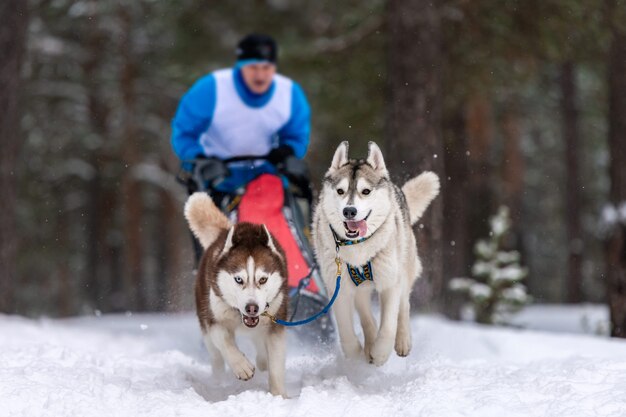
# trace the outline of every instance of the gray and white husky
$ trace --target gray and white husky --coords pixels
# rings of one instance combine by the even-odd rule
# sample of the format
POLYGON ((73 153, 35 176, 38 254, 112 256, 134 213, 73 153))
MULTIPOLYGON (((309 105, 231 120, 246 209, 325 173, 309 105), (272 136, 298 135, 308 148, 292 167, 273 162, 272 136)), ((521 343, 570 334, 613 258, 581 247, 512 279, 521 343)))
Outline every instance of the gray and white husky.
POLYGON ((407 182, 401 189, 391 182, 381 151, 375 143, 370 142, 367 159, 348 159, 348 142, 343 142, 338 147, 325 177, 313 221, 313 236, 316 255, 327 290, 331 293, 335 290, 337 273, 336 256, 341 260, 341 289, 333 308, 337 322, 342 350, 347 357, 356 358, 364 355, 367 361, 379 366, 387 361, 393 348, 399 356, 408 356, 412 345, 409 318, 410 309, 409 298, 413 285, 423 270, 417 251, 416 240, 411 227, 420 217, 439 192, 439 179, 435 173, 425 172, 407 182), (375 288, 379 294, 381 313, 381 322, 378 330, 371 309, 371 292, 375 288), (364 334, 364 349, 358 339, 353 326, 353 310, 356 306, 364 334))
POLYGON ((262 314, 266 312, 279 319, 286 320, 288 299, 286 258, 283 250, 264 225, 241 223, 232 226, 206 193, 194 193, 185 204, 185 216, 193 233, 200 241, 205 250, 198 269, 195 290, 197 313, 206 348, 211 353, 213 370, 219 372, 224 371, 224 359, 238 379, 245 380, 252 378, 255 372, 255 367, 235 344, 235 332, 244 333, 252 338, 256 347, 256 368, 269 371, 269 387, 272 394, 285 396, 284 382, 286 341, 284 328, 262 314))

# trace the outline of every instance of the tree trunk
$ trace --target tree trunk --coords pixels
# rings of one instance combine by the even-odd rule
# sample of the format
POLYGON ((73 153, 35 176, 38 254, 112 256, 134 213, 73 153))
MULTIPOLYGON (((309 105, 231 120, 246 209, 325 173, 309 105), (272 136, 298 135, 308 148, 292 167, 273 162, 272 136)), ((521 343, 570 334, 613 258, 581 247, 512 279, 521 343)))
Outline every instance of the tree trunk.
POLYGON ((23 0, 3 0, 0 4, 0 110, 0 175, 0 261, 2 277, 0 279, 0 312, 13 312, 15 288, 17 277, 17 247, 18 239, 16 227, 16 187, 17 179, 16 170, 20 144, 24 141, 21 137, 20 116, 18 105, 20 96, 21 69, 25 48, 28 21, 27 8, 27 2, 23 0))
POLYGON ((469 239, 472 245, 478 240, 486 237, 490 230, 488 220, 495 210, 493 202, 493 188, 491 180, 494 176, 490 157, 494 136, 492 106, 488 98, 478 94, 475 94, 468 98, 466 109, 466 122, 468 146, 469 181, 468 194, 472 196, 472 203, 465 206, 468 211, 469 239))
MULTIPOLYGON (((610 161, 609 173, 610 177, 610 202, 616 207, 623 207, 626 203, 626 97, 624 93, 626 89, 626 32, 619 27, 620 23, 614 22, 612 26, 612 36, 609 59, 608 78, 609 100, 609 133, 608 137, 610 161)), ((608 298, 612 325, 611 336, 626 338, 626 226, 623 220, 613 228, 613 232, 607 243, 606 250, 607 270, 606 274, 608 298)))
POLYGON ((567 301, 571 303, 579 303, 583 301, 582 290, 582 262, 583 244, 581 222, 580 216, 582 201, 579 165, 579 114, 577 106, 577 91, 574 66, 572 62, 567 62, 562 65, 560 81, 561 89, 562 131, 565 148, 566 184, 566 196, 565 213, 569 254, 566 280, 567 292, 567 301))
MULTIPOLYGON (((67 317, 75 313, 74 302, 77 298, 74 293, 73 289, 71 271, 69 262, 60 262, 58 266, 57 277, 58 310, 61 317, 67 317)), ((58 232, 59 240, 62 245, 70 246, 70 233, 71 228, 68 214, 64 211, 58 216, 58 232)))
POLYGON ((181 287, 178 281, 182 275, 181 254, 180 248, 184 245, 181 241, 181 236, 187 237, 181 227, 180 218, 181 205, 168 189, 162 189, 160 193, 161 208, 160 213, 162 227, 158 229, 162 231, 159 261, 161 265, 157 287, 158 291, 158 303, 157 307, 158 311, 174 311, 178 309, 179 301, 178 289, 181 287))
POLYGON ((122 30, 122 37, 120 41, 120 55, 122 59, 122 65, 120 77, 120 86, 123 110, 122 117, 122 155, 125 166, 122 182, 122 198, 124 202, 124 221, 123 225, 124 235, 124 250, 126 293, 130 298, 129 307, 141 310, 146 309, 146 299, 142 283, 142 209, 141 188, 132 171, 140 162, 139 135, 135 118, 136 96, 135 91, 136 65, 132 47, 132 28, 133 22, 130 7, 120 6, 119 14, 122 30))
POLYGON ((514 98, 508 105, 502 119, 502 130, 504 141, 504 148, 502 164, 502 203, 509 207, 514 231, 517 236, 521 219, 522 199, 525 167, 523 155, 521 149, 522 130, 521 123, 517 102, 514 98))
POLYGON ((522 215, 525 169, 525 163, 521 147, 522 133, 522 125, 518 99, 514 96, 507 105, 501 123, 502 132, 504 141, 504 149, 502 161, 502 197, 500 203, 509 207, 512 225, 510 231, 503 237, 502 246, 503 250, 519 250, 524 256, 523 240, 522 215))
MULTIPOLYGON (((403 181, 425 170, 431 170, 438 174, 445 186, 443 144, 441 130, 441 87, 442 57, 440 13, 438 7, 426 0, 392 0, 388 3, 389 53, 389 93, 388 136, 386 146, 387 161, 391 172, 403 181)), ((424 276, 429 284, 432 299, 438 307, 442 304, 445 285, 443 274, 442 248, 443 202, 440 196, 432 204, 419 224, 417 230, 419 251, 424 264, 424 276)), ((415 301, 420 296, 416 290, 413 295, 415 301)))
MULTIPOLYGON (((112 306, 106 306, 105 300, 110 300, 110 294, 111 286, 108 281, 114 279, 112 274, 108 234, 113 225, 115 198, 109 187, 103 174, 107 171, 109 156, 105 144, 96 151, 90 154, 90 163, 94 168, 94 174, 87 185, 89 216, 87 226, 88 230, 87 239, 88 244, 87 263, 84 280, 84 289, 92 307, 107 310, 112 306)), ((110 132, 108 127, 109 109, 105 98, 101 91, 101 85, 102 81, 98 76, 103 57, 102 51, 105 46, 105 37, 95 29, 90 32, 86 43, 88 48, 88 57, 83 64, 84 80, 90 124, 92 130, 99 138, 103 144, 107 143, 110 132)))
MULTIPOLYGON (((469 197, 467 192, 468 186, 468 166, 466 128, 464 110, 461 106, 451 115, 451 120, 445 124, 449 129, 444 130, 445 158, 445 166, 447 178, 443 199, 444 209, 444 220, 443 229, 444 233, 443 254, 445 261, 443 271, 446 280, 457 277, 468 277, 470 272, 470 261, 472 250, 472 243, 469 239, 468 230, 467 202, 469 197)), ((463 296, 446 288, 446 301, 443 312, 450 318, 459 319, 463 296)))

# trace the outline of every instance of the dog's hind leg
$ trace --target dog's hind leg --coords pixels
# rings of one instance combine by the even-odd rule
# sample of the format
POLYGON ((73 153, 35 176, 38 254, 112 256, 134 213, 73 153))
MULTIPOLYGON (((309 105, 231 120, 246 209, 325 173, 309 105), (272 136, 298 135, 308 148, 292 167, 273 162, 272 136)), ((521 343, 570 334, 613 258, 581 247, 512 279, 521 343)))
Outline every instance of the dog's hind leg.
POLYGON ((371 350, 370 357, 370 362, 378 366, 384 364, 388 359, 394 346, 394 342, 397 330, 401 293, 401 289, 397 287, 391 287, 382 291, 380 295, 381 301, 381 323, 378 335, 371 350))
POLYGON ((270 393, 273 395, 280 395, 286 398, 285 383, 286 340, 286 336, 284 328, 270 329, 266 338, 266 346, 269 371, 269 383, 270 393))
POLYGON ((214 345, 220 352, 222 356, 226 361, 231 369, 235 374, 238 379, 244 380, 248 380, 253 377, 255 371, 254 367, 242 352, 238 348, 235 343, 234 333, 230 330, 220 325, 212 325, 209 330, 210 338, 214 345))
POLYGON ((224 373, 225 367, 224 360, 220 351, 216 348, 211 339, 208 333, 203 333, 203 341, 206 348, 210 355, 212 369, 214 374, 220 373, 224 373))
POLYGON ((408 355, 412 347, 412 343, 410 325, 410 304, 409 300, 410 296, 410 291, 404 291, 401 296, 399 313, 398 316, 398 325, 395 342, 395 350, 398 356, 404 357, 408 355))
POLYGON ((364 335, 364 352, 366 359, 369 359, 372 346, 376 338, 377 328, 376 321, 372 313, 371 302, 371 293, 372 289, 370 284, 363 284, 362 287, 357 289, 355 297, 355 304, 360 320, 364 335))

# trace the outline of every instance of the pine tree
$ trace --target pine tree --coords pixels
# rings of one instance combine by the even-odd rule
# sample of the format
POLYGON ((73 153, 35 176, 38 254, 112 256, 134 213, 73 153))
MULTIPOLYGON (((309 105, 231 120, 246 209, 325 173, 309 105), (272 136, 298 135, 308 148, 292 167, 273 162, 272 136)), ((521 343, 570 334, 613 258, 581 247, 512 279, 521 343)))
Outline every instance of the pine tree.
POLYGON ((473 278, 454 278, 450 283, 450 289, 467 294, 472 305, 477 322, 486 324, 505 323, 507 314, 516 311, 530 301, 526 288, 521 282, 527 276, 527 269, 520 265, 520 253, 516 251, 508 251, 504 249, 504 241, 511 227, 509 208, 501 206, 496 215, 490 218, 490 238, 479 240, 475 245, 474 249, 477 259, 473 266, 472 271, 473 278))

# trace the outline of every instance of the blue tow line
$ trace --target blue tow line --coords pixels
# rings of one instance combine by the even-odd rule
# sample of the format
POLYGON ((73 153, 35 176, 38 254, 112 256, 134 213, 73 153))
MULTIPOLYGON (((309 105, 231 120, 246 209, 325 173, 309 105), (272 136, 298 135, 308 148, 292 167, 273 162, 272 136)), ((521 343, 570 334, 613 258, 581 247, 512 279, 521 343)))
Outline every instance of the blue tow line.
POLYGON ((337 265, 337 274, 336 285, 334 293, 329 302, 321 311, 314 315, 306 319, 298 321, 285 321, 277 318, 266 311, 261 314, 261 315, 269 317, 274 323, 289 327, 303 325, 311 322, 317 319, 324 314, 328 313, 328 312, 335 301, 338 295, 340 289, 341 275, 341 260, 336 256, 335 261, 337 265))

